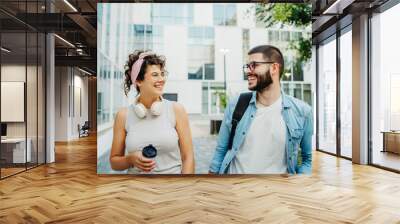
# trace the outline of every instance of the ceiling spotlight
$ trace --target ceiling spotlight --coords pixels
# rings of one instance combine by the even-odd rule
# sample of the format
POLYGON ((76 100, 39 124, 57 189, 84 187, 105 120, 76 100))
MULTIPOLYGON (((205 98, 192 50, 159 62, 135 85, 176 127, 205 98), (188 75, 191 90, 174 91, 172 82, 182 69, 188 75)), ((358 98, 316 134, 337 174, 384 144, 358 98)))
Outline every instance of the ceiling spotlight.
POLYGON ((70 42, 60 36, 56 34, 53 35, 68 45, 74 48, 75 48, 75 45, 74 45, 70 42))
POLYGON ((12 51, 4 47, 1 47, 1 51, 3 51, 7 53, 10 53, 12 51))
POLYGON ((79 70, 84 73, 90 76, 93 75, 87 71, 82 69, 78 67, 78 71, 79 70))
POLYGON ((69 0, 64 0, 64 1, 73 11, 78 12, 78 10, 69 2, 67 1, 69 0))
POLYGON ((337 14, 335 15, 341 14, 343 13, 343 9, 344 9, 353 3, 356 0, 336 0, 325 10, 324 11, 322 14, 326 15, 333 14, 337 14))

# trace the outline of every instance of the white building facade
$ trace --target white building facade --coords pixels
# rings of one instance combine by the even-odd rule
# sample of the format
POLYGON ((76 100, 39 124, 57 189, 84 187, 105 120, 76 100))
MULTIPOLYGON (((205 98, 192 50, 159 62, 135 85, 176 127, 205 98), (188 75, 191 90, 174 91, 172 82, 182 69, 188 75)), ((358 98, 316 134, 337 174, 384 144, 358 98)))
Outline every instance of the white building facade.
POLYGON ((223 113, 217 92, 223 92, 225 84, 228 98, 247 90, 247 82, 241 66, 245 63, 248 50, 258 45, 270 44, 279 47, 284 54, 287 71, 284 78, 290 82, 282 81, 284 90, 288 93, 302 99, 312 104, 313 81, 311 66, 305 65, 301 66, 300 74, 296 74, 289 64, 294 60, 294 51, 288 49, 289 42, 302 35, 306 36, 312 30, 303 28, 287 27, 266 28, 258 23, 255 16, 255 4, 242 4, 222 3, 206 4, 202 3, 156 4, 113 4, 105 3, 99 4, 98 29, 98 50, 98 109, 99 123, 106 123, 112 120, 117 110, 128 102, 124 98, 122 85, 124 78, 124 65, 129 54, 138 49, 145 50, 151 50, 166 57, 169 75, 165 90, 165 97, 176 100, 184 105, 188 113, 193 114, 213 115, 223 113))

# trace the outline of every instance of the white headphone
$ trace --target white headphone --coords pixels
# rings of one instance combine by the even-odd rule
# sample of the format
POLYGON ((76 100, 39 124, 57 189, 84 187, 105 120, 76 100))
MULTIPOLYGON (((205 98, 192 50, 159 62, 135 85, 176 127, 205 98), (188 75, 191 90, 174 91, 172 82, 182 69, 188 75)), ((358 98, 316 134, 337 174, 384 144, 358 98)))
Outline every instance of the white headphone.
MULTIPOLYGON (((139 96, 135 98, 134 105, 134 110, 137 116, 142 119, 145 118, 148 110, 142 103, 138 102, 139 96)), ((154 101, 150 108, 150 113, 155 116, 157 116, 161 115, 162 109, 162 103, 163 99, 160 95, 161 101, 154 101)))

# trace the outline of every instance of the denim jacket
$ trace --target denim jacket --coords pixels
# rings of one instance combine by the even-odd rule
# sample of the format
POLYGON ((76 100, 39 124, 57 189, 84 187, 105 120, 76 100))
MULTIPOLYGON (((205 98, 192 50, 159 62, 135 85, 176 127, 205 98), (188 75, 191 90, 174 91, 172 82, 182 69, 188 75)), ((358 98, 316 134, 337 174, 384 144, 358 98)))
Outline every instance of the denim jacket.
MULTIPOLYGON (((313 113, 311 107, 304 102, 287 95, 285 95, 281 90, 282 102, 282 107, 281 111, 286 127, 286 141, 285 145, 287 166, 287 172, 290 174, 303 173, 310 174, 312 166, 312 146, 313 124, 313 113), (299 148, 301 148, 301 164, 298 160, 299 148)), ((237 126, 235 136, 233 140, 232 149, 228 151, 228 143, 232 124, 231 123, 233 112, 238 101, 238 97, 231 101, 227 107, 224 114, 224 118, 221 124, 216 149, 210 167, 210 172, 222 174, 227 173, 229 165, 236 155, 240 147, 243 143, 250 126, 256 113, 256 92, 254 91, 248 107, 237 126)))

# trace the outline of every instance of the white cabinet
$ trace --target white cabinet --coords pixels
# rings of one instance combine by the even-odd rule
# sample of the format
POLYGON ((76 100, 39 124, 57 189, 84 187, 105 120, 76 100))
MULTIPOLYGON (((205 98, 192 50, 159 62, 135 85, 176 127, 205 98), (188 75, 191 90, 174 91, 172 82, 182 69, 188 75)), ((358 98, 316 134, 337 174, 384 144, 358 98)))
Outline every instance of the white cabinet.
POLYGON ((2 152, 4 146, 5 151, 12 151, 12 163, 20 163, 31 162, 32 160, 32 156, 31 152, 32 142, 30 138, 28 138, 26 142, 27 144, 27 149, 25 152, 25 139, 23 138, 6 138, 8 139, 3 139, 1 140, 2 148, 2 152))

